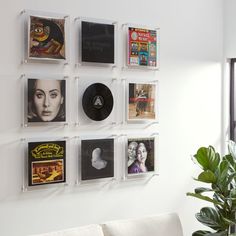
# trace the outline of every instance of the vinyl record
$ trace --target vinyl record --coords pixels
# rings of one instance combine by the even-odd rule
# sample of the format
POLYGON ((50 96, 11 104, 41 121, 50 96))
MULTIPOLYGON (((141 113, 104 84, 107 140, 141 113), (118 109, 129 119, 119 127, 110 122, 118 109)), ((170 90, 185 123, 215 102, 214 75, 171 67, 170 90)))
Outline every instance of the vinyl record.
POLYGON ((97 121, 101 121, 105 119, 109 116, 112 111, 113 107, 113 96, 109 88, 105 85, 101 83, 97 83, 90 85, 85 91, 83 95, 82 102, 83 109, 86 115, 91 119, 97 121))

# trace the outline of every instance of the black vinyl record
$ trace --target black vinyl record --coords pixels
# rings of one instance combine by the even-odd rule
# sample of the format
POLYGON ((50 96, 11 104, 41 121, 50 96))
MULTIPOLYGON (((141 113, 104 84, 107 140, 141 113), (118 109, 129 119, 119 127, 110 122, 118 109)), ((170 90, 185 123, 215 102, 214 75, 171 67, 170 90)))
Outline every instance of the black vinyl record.
POLYGON ((101 83, 97 83, 90 85, 85 91, 83 95, 82 102, 83 109, 86 115, 91 119, 97 121, 101 121, 105 119, 109 116, 112 111, 113 107, 113 96, 109 88, 105 85, 101 83))

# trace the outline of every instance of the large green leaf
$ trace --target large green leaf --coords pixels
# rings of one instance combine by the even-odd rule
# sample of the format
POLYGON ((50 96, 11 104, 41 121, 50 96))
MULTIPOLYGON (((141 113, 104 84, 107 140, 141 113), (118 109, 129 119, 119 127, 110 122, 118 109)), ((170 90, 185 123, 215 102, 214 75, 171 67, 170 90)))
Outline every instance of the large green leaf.
POLYGON ((218 231, 220 232, 212 233, 205 236, 228 236, 228 235, 227 231, 218 231))
POLYGON ((222 217, 222 219, 225 223, 227 226, 234 225, 236 222, 235 216, 232 216, 232 219, 226 218, 227 217, 222 217))
POLYGON ((198 149, 196 154, 194 156, 197 161, 204 170, 208 169, 209 163, 209 159, 207 157, 207 149, 206 147, 202 147, 198 149))
POLYGON ((193 236, 205 236, 210 233, 212 233, 210 231, 198 230, 199 231, 195 231, 192 235, 193 236))
POLYGON ((220 162, 220 156, 218 152, 217 154, 212 146, 209 146, 208 149, 209 165, 209 169, 214 172, 215 172, 215 171, 217 168, 220 162))
POLYGON ((236 161, 236 143, 234 141, 230 140, 228 143, 228 148, 229 152, 236 161))
POLYGON ((215 209, 217 210, 221 217, 222 221, 224 221, 225 223, 223 224, 227 225, 228 223, 227 224, 224 220, 224 218, 228 216, 228 211, 223 207, 219 205, 214 205, 215 209))
POLYGON ((225 155, 223 158, 223 160, 226 160, 229 164, 231 168, 232 171, 236 171, 236 164, 235 160, 231 154, 227 154, 229 155, 225 155))
MULTIPOLYGON (((195 232, 191 235, 194 236, 228 236, 226 231, 221 231, 213 233, 209 231, 199 230, 195 232)), ((232 236, 236 236, 235 234, 233 235, 229 235, 232 236)))
POLYGON ((215 157, 214 155, 213 157, 210 161, 210 169, 214 172, 217 168, 220 162, 220 158, 221 160, 219 153, 215 153, 215 157))
POLYGON ((210 170, 214 172, 216 169, 220 161, 220 157, 218 153, 215 153, 214 147, 210 146, 208 148, 204 147, 199 148, 197 152, 194 156, 197 161, 203 169, 204 170, 210 170))
POLYGON ((235 211, 236 209, 236 189, 231 189, 229 192, 229 194, 226 199, 228 204, 231 208, 231 210, 235 211))
POLYGON ((236 189, 231 189, 230 192, 230 197, 232 198, 236 198, 236 189))
POLYGON ((232 211, 234 211, 235 213, 236 209, 236 198, 231 198, 232 203, 231 207, 232 211))
POLYGON ((228 172, 229 166, 228 162, 225 160, 224 160, 220 163, 219 167, 220 171, 220 176, 218 177, 222 178, 225 178, 226 177, 228 172))
MULTIPOLYGON (((199 230, 197 231, 196 231, 191 235, 194 236, 227 236, 227 232, 225 231, 221 231, 213 233, 209 231, 199 230)), ((231 236, 236 236, 236 234, 231 234, 233 235, 228 235, 231 236)))
POLYGON ((200 181, 206 183, 216 183, 216 177, 214 173, 210 170, 206 170, 206 171, 201 172, 198 177, 197 179, 194 180, 200 181))
POLYGON ((225 202, 225 198, 224 195, 220 194, 222 193, 216 192, 213 194, 213 199, 219 202, 225 203, 223 202, 225 202))
MULTIPOLYGON (((227 236, 227 232, 225 231, 221 231, 213 233, 209 231, 199 230, 197 231, 196 231, 191 235, 194 236, 227 236)), ((231 234, 233 235, 228 235, 231 236, 236 236, 236 234, 231 234)))
POLYGON ((232 181, 236 176, 236 172, 234 173, 229 175, 228 179, 226 184, 228 185, 233 182, 232 181))
POLYGON ((224 222, 221 221, 221 218, 217 211, 213 208, 209 207, 205 207, 200 210, 200 213, 198 213, 195 215, 198 221, 207 226, 215 230, 219 231, 223 231, 228 228, 225 226, 224 222))
POLYGON ((189 192, 185 194, 188 196, 191 196, 196 198, 210 202, 216 205, 220 205, 223 206, 224 204, 215 200, 210 198, 211 197, 200 195, 202 194, 190 193, 189 192))
POLYGON ((197 187, 194 191, 196 192, 194 193, 200 193, 213 191, 213 189, 201 187, 200 187, 198 189, 197 187))
POLYGON ((225 160, 224 160, 220 163, 219 167, 216 172, 217 174, 216 173, 217 179, 217 184, 223 194, 226 195, 228 194, 228 179, 230 174, 229 167, 229 163, 225 160))

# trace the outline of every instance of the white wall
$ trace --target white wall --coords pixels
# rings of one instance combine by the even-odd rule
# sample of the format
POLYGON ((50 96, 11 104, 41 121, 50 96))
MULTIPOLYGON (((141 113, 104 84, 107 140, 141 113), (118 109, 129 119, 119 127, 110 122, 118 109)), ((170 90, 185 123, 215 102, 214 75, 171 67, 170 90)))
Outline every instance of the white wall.
MULTIPOLYGON (((1 12, 0 17, 1 35, 0 53, 0 180, 0 236, 21 236, 115 219, 137 217, 144 215, 176 211, 180 214, 185 236, 189 236, 195 230, 203 227, 195 220, 194 215, 204 203, 194 199, 186 197, 185 193, 192 190, 195 184, 192 179, 198 172, 198 168, 191 161, 190 155, 195 153, 198 147, 205 145, 214 145, 220 150, 222 139, 221 127, 222 123, 221 112, 222 73, 221 66, 223 45, 222 12, 222 0, 153 0, 139 1, 135 0, 123 1, 106 0, 94 1, 73 0, 69 1, 57 0, 40 1, 17 0, 0 1, 1 12), (66 135, 70 137, 88 132, 84 129, 76 128, 72 125, 66 129, 59 129, 21 128, 21 107, 22 99, 20 86, 22 82, 19 78, 22 73, 42 73, 42 68, 44 74, 51 74, 56 73, 67 74, 72 78, 76 75, 93 75, 116 76, 119 80, 123 77, 154 77, 159 80, 159 97, 160 125, 155 125, 155 130, 160 133, 159 144, 159 150, 160 176, 144 182, 109 183, 103 186, 77 187, 72 185, 65 188, 55 188, 43 191, 39 190, 26 192, 21 192, 23 169, 22 145, 19 138, 28 137, 44 137, 48 135, 66 135), (73 19, 78 16, 110 19, 118 21, 120 34, 122 23, 131 22, 136 24, 160 26, 161 30, 161 70, 155 73, 142 71, 122 72, 120 68, 123 63, 122 54, 123 48, 121 35, 119 42, 118 68, 114 72, 104 69, 83 68, 78 72, 74 67, 74 46, 75 42, 73 32, 74 24, 73 19), (54 65, 21 65, 22 45, 21 18, 19 14, 22 9, 44 10, 51 12, 64 12, 70 15, 71 41, 71 50, 72 62, 65 68, 54 65)), ((127 127, 120 131, 118 127, 112 131, 125 133, 134 132, 127 127)), ((71 184, 75 174, 75 168, 71 163, 70 168, 71 174, 70 178, 71 184)), ((93 128, 87 131, 101 133, 110 131, 93 128)), ((137 130, 140 134, 143 130, 137 130)))
POLYGON ((224 45, 225 57, 228 58, 235 58, 236 56, 236 47, 235 42, 236 38, 236 34, 235 17, 236 19, 235 13, 236 5, 235 1, 231 0, 227 0, 226 2, 225 0, 224 15, 224 45))

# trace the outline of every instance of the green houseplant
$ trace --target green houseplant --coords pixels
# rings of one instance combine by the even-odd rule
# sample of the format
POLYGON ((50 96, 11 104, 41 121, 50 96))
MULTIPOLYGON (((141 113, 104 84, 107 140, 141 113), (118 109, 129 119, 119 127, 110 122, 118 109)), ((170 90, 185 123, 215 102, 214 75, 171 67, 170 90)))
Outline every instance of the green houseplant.
POLYGON ((193 233, 192 236, 236 236, 236 233, 232 233, 232 228, 236 226, 236 219, 235 215, 236 211, 236 145, 233 141, 229 141, 228 148, 230 153, 222 157, 215 150, 212 146, 199 148, 194 156, 194 162, 199 164, 202 170, 200 174, 194 180, 208 184, 207 187, 197 187, 192 193, 188 192, 187 195, 212 203, 214 207, 203 207, 200 212, 195 215, 198 221, 207 226, 211 228, 214 231, 199 230, 193 233))

